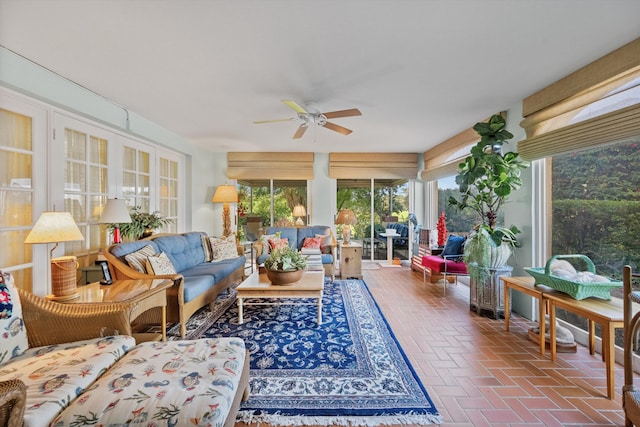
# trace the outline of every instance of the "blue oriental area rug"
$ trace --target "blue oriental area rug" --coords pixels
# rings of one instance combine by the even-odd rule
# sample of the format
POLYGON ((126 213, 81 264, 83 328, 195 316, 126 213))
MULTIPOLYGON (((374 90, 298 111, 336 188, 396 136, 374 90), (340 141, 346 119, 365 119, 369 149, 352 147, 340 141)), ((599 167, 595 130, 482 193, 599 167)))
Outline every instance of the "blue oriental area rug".
POLYGON ((249 423, 260 422, 276 425, 351 425, 412 424, 424 425, 442 422, 441 417, 410 364, 364 282, 360 280, 345 280, 325 283, 323 303, 323 325, 317 326, 316 321, 317 309, 315 305, 271 305, 245 306, 244 324, 237 324, 237 305, 233 304, 234 294, 221 303, 225 313, 214 315, 194 316, 195 325, 190 325, 189 338, 198 337, 240 336, 245 340, 251 358, 250 399, 241 405, 238 420, 249 423))

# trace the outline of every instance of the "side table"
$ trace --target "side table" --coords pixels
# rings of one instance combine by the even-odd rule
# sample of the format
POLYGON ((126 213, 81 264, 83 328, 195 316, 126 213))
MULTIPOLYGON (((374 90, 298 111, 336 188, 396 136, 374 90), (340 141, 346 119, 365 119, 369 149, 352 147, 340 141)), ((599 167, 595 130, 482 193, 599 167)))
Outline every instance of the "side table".
MULTIPOLYGON (((166 290, 173 285, 173 281, 168 279, 142 279, 140 280, 116 280, 110 285, 100 285, 100 283, 93 283, 78 288, 79 297, 63 303, 74 304, 82 303, 87 304, 114 303, 121 303, 126 311, 131 324, 138 316, 152 308, 161 307, 161 339, 166 342, 166 290)), ((156 338, 142 334, 140 338, 147 340, 156 338)))
POLYGON ((362 279, 362 271, 361 267, 362 261, 362 245, 353 241, 348 244, 340 243, 340 276, 342 279, 351 278, 355 278, 362 279))

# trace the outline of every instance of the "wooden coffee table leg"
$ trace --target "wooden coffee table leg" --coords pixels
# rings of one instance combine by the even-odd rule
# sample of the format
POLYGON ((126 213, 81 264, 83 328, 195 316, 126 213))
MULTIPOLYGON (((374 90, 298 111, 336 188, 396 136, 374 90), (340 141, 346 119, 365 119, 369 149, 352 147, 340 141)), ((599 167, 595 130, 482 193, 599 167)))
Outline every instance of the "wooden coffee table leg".
POLYGON ((166 306, 162 306, 161 311, 161 325, 162 341, 165 342, 167 341, 166 336, 166 322, 167 318, 166 313, 166 306))
POLYGON ((238 323, 241 324, 243 323, 243 299, 241 298, 237 298, 238 308, 238 323))

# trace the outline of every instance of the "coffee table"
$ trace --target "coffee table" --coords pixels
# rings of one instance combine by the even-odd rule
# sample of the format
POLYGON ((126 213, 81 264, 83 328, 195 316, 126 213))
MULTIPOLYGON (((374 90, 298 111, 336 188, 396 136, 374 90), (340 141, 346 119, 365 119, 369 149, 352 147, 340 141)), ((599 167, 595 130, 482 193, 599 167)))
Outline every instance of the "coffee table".
POLYGON ((237 292, 238 314, 238 323, 243 324, 243 306, 248 305, 267 305, 290 304, 298 304, 303 305, 308 303, 289 302, 277 301, 284 299, 315 299, 318 308, 317 315, 317 323, 322 324, 322 300, 324 285, 324 271, 305 271, 299 281, 288 285, 272 285, 266 274, 259 274, 257 271, 252 274, 236 288, 237 292), (257 298, 264 299, 277 300, 275 302, 261 301, 256 301, 248 303, 243 300, 257 298))
MULTIPOLYGON (((76 288, 80 297, 63 303, 71 303, 95 304, 104 303, 121 303, 127 314, 131 323, 140 315, 150 309, 157 307, 161 307, 161 339, 166 342, 166 290, 173 285, 173 281, 168 279, 140 279, 138 280, 116 280, 110 285, 102 285, 98 282, 76 288)), ((143 334, 134 334, 136 342, 155 339, 156 338, 143 334)))

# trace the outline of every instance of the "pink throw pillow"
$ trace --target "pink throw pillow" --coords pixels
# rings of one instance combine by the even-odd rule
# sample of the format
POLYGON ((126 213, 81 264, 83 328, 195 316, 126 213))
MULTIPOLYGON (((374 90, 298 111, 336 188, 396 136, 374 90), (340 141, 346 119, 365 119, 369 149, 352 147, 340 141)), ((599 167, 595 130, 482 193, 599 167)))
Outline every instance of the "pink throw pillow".
POLYGON ((316 237, 312 238, 308 237, 306 239, 305 237, 303 244, 303 248, 307 248, 320 249, 323 238, 316 237))
POLYGON ((288 238, 276 238, 269 240, 269 243, 271 250, 288 246, 288 238))

